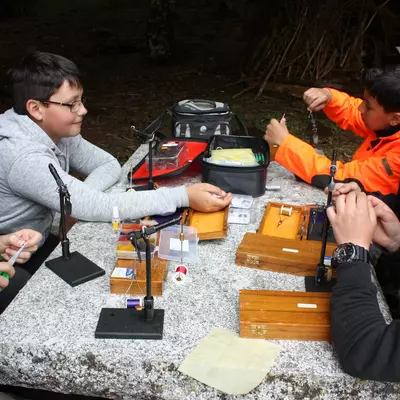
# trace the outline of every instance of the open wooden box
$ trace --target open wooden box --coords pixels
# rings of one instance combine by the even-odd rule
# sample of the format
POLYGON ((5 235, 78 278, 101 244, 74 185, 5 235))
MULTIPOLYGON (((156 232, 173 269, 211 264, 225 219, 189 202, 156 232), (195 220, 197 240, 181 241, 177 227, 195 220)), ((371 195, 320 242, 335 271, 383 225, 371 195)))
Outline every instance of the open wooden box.
MULTIPOLYGON (((140 262, 136 260, 118 259, 115 267, 110 277, 110 292, 113 294, 121 294, 142 295, 146 295, 146 264, 145 260, 140 262), (132 268, 136 276, 137 277, 127 276, 126 271, 128 269, 128 274, 132 268)), ((153 296, 162 296, 163 292, 163 282, 166 278, 167 274, 167 260, 160 260, 156 254, 152 260, 152 283, 151 287, 153 296)))
POLYGON ((253 338, 296 340, 330 341, 330 293, 314 292, 313 293, 305 292, 269 291, 257 290, 240 290, 240 337, 253 338))
POLYGON ((201 212, 189 209, 186 217, 184 221, 185 225, 191 226, 197 229, 197 233, 199 240, 204 240, 221 239, 227 237, 228 227, 228 221, 229 207, 227 207, 222 210, 216 212, 208 213, 201 212))
MULTIPOLYGON (((319 242, 307 240, 297 240, 263 235, 247 232, 244 237, 236 252, 236 265, 268 270, 276 272, 285 273, 302 276, 314 276, 320 259, 321 243, 319 242)), ((337 246, 328 242, 326 250, 326 255, 330 257, 337 246)))
POLYGON ((295 240, 299 240, 306 239, 307 235, 307 229, 309 222, 310 206, 300 206, 274 202, 269 202, 266 207, 262 221, 258 230, 258 233, 262 235, 272 236, 295 240), (280 214, 281 207, 289 208, 293 209, 290 216, 280 214))
MULTIPOLYGON (((266 207, 258 232, 261 235, 271 236, 295 240, 307 240, 311 239, 317 241, 322 241, 322 237, 323 221, 325 217, 325 210, 321 215, 321 207, 314 205, 305 205, 301 206, 281 203, 277 202, 269 202, 266 207), (281 215, 282 206, 286 210, 291 209, 291 215, 281 215)), ((332 230, 328 230, 328 243, 335 243, 335 241, 332 230)))

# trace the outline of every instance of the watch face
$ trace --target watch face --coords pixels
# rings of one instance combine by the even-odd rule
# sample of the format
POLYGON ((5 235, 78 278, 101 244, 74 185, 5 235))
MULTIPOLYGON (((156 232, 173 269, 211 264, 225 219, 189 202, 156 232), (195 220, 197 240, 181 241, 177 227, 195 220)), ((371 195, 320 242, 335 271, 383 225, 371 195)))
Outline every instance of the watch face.
POLYGON ((353 244, 345 243, 347 244, 340 245, 335 251, 335 255, 334 255, 337 260, 337 263, 340 264, 345 263, 355 258, 355 252, 356 254, 355 248, 353 244))

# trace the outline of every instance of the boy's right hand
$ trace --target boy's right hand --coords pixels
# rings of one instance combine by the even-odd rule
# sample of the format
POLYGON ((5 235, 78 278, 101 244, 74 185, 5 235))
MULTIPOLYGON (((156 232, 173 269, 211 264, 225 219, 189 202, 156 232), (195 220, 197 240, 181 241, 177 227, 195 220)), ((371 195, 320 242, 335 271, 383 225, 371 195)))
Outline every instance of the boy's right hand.
POLYGON ((206 183, 200 183, 186 187, 187 191, 189 200, 189 206, 193 209, 198 211, 207 212, 214 212, 224 208, 229 205, 232 199, 232 193, 226 193, 217 187, 206 183), (212 194, 219 196, 219 197, 212 196, 212 194))
POLYGON ((329 89, 311 88, 304 92, 303 99, 307 103, 309 111, 317 111, 321 110, 331 101, 333 96, 329 89))
MULTIPOLYGON (((0 272, 4 272, 8 274, 11 279, 13 277, 15 273, 15 269, 6 262, 0 262, 0 272)), ((0 288, 6 288, 9 284, 9 279, 1 275, 0 276, 0 288)))

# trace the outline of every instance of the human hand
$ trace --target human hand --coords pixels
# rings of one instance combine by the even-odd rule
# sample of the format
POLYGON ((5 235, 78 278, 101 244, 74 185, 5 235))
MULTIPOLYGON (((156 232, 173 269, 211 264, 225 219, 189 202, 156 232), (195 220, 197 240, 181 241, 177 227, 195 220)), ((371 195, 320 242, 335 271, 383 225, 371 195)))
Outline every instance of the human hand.
MULTIPOLYGON (((0 273, 3 272, 8 274, 11 279, 13 277, 15 273, 15 269, 11 265, 6 262, 0 262, 0 273)), ((9 279, 5 277, 0 274, 0 288, 2 288, 2 289, 7 287, 9 283, 9 279)))
MULTIPOLYGON (((361 188, 359 186, 356 182, 351 182, 347 183, 336 183, 332 192, 332 200, 336 200, 338 196, 347 194, 351 192, 355 192, 356 194, 361 192, 361 188)), ((323 192, 328 193, 328 188, 325 188, 323 192)))
POLYGON ((286 125, 286 120, 283 116, 280 123, 276 119, 272 119, 268 125, 265 132, 264 139, 271 145, 277 145, 279 146, 289 133, 289 132, 286 125))
POLYGON ((206 183, 200 183, 186 187, 189 199, 189 204, 192 209, 204 212, 214 212, 224 208, 229 205, 232 199, 232 193, 226 193, 217 187, 206 183))
POLYGON ((371 203, 376 215, 377 219, 377 225, 372 238, 372 241, 377 244, 380 245, 386 249, 391 252, 397 251, 400 246, 400 223, 397 217, 391 209, 381 200, 373 196, 368 196, 368 201, 371 203))
POLYGON ((361 246, 368 250, 377 224, 374 208, 364 192, 359 193, 351 192, 346 195, 341 195, 337 198, 335 207, 329 207, 327 210, 327 215, 331 223, 336 240, 338 244, 351 243, 361 246))
POLYGON ((333 96, 329 89, 311 88, 304 92, 303 97, 304 100, 308 106, 308 111, 317 111, 321 110, 331 101, 333 96))
POLYGON ((0 242, 3 247, 3 255, 4 259, 9 260, 20 248, 25 241, 26 243, 24 250, 19 256, 16 262, 20 264, 25 263, 38 248, 38 246, 42 239, 42 235, 40 233, 30 229, 22 229, 22 230, 15 232, 11 234, 5 235, 0 238, 0 242))

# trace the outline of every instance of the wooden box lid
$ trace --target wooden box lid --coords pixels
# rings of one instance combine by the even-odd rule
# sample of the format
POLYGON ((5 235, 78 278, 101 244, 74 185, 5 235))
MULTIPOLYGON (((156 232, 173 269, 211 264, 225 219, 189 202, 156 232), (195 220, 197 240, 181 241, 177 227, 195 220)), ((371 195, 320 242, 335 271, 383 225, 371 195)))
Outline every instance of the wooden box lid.
MULTIPOLYGON (((314 276, 320 259, 321 243, 319 242, 307 240, 295 240, 261 235, 247 232, 244 237, 236 252, 236 265, 241 266, 245 266, 277 272, 303 276, 314 276)), ((326 255, 331 256, 337 245, 327 243, 326 255)))
POLYGON ((330 341, 330 293, 311 292, 266 291, 260 290, 240 290, 240 337, 291 340, 303 340, 330 341))
POLYGON ((197 211, 191 209, 188 211, 188 215, 185 221, 184 220, 185 225, 191 226, 196 228, 199 240, 204 240, 221 239, 227 237, 228 227, 228 221, 229 206, 224 209, 216 212, 209 213, 205 213, 197 211))

